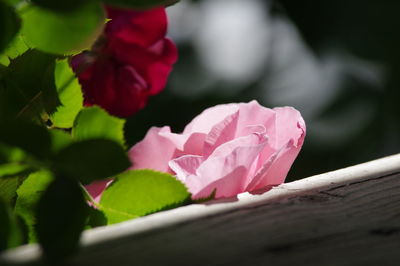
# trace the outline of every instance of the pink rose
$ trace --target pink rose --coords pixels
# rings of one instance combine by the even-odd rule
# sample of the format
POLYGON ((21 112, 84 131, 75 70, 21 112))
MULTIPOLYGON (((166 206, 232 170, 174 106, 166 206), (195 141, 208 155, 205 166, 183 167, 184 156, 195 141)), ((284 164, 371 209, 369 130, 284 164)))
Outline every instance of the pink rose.
POLYGON ((172 133, 169 127, 158 128, 154 127, 150 129, 144 139, 132 147, 129 153, 131 159, 134 163, 132 169, 139 169, 148 168, 173 174, 188 187, 193 199, 205 198, 211 195, 215 190, 215 198, 231 197, 246 191, 253 191, 282 183, 301 148, 304 140, 306 130, 304 121, 298 111, 290 107, 286 107, 270 109, 260 106, 256 101, 246 103, 219 105, 208 109, 192 120, 185 128, 182 134, 172 133))
POLYGON ((173 65, 177 59, 177 48, 166 36, 167 20, 164 7, 143 11, 137 11, 107 7, 109 21, 102 36, 92 48, 92 50, 74 56, 71 63, 74 70, 77 74, 83 90, 86 105, 98 105, 104 108, 111 114, 122 117, 130 116, 145 106, 149 96, 157 94, 164 88, 173 65))
MULTIPOLYGON (((306 131, 304 121, 298 111, 290 107, 286 107, 270 109, 260 106, 256 101, 246 103, 219 105, 208 109, 194 119, 187 125, 182 134, 171 133, 169 127, 158 128, 154 127, 150 129, 143 140, 132 147, 129 154, 133 164, 132 169, 142 169, 147 168, 159 171, 172 173, 188 187, 193 199, 208 197, 215 190, 215 198, 231 197, 246 191, 253 191, 281 184, 284 180, 291 166, 298 154, 302 146, 306 131)), ((104 189, 112 181, 108 180, 102 180, 87 186, 89 192, 98 202, 104 189)))

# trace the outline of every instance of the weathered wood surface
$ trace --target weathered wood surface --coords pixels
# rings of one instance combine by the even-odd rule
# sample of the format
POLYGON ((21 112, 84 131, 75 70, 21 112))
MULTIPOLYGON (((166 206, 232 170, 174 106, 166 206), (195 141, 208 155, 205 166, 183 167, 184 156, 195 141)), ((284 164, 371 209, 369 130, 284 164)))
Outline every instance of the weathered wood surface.
MULTIPOLYGON (((244 195, 237 201, 193 205, 152 215, 113 226, 100 228, 86 232, 83 237, 81 251, 67 265, 186 265, 352 265, 400 265, 400 154, 356 166, 281 185, 262 195, 244 195)), ((11 265, 32 264, 38 257, 38 246, 27 246, 8 252, 0 256, 0 265, 11 265)))

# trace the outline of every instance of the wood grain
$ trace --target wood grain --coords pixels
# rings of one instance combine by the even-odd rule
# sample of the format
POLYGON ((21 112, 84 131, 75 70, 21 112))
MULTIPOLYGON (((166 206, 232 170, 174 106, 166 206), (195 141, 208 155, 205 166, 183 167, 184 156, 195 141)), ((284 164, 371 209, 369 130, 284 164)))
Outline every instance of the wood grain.
MULTIPOLYGON (((193 205, 141 218, 114 226, 96 229, 84 234, 81 252, 70 261, 68 265, 113 265, 117 266, 130 265, 336 265, 400 265, 400 155, 282 185, 262 195, 247 195, 241 200, 221 201, 206 205, 193 205)), ((0 264, 9 265, 35 264, 39 254, 36 245, 17 249, 0 257, 0 264)))

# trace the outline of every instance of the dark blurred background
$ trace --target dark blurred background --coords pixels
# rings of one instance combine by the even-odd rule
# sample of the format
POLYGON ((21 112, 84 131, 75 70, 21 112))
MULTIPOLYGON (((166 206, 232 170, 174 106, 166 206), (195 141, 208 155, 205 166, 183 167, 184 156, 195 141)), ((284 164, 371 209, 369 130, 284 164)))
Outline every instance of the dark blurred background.
POLYGON ((303 149, 289 174, 288 181, 364 162, 373 159, 400 152, 400 67, 400 0, 340 0, 332 1, 310 0, 297 1, 291 0, 268 1, 256 0, 183 0, 168 9, 170 22, 169 35, 179 46, 180 58, 170 78, 168 87, 159 95, 152 98, 147 107, 128 121, 126 134, 130 145, 142 139, 149 127, 170 125, 174 132, 180 132, 193 117, 209 106, 231 102, 245 102, 255 99, 267 107, 284 106, 293 106, 302 112, 307 125, 307 136, 303 149))

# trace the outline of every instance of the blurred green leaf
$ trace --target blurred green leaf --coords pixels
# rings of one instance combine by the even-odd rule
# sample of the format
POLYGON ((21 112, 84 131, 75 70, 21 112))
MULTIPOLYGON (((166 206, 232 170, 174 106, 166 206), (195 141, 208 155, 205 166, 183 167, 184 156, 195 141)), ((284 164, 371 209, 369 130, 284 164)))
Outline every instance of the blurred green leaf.
POLYGON ((37 205, 42 195, 53 179, 51 173, 47 171, 40 171, 30 175, 22 184, 17 191, 17 198, 15 208, 15 212, 23 218, 28 228, 30 242, 36 242, 37 240, 35 229, 36 221, 36 211, 37 205))
POLYGON ((26 158, 27 155, 19 148, 13 147, 11 147, 2 143, 0 143, 0 163, 19 162, 23 162, 26 158))
POLYGON ((190 194, 184 185, 170 174, 158 172, 150 170, 134 170, 119 175, 107 189, 103 192, 100 203, 100 208, 105 212, 109 224, 117 223, 135 217, 142 216, 159 211, 174 208, 188 203, 190 199, 190 194))
POLYGON ((147 8, 159 6, 168 6, 176 3, 180 0, 102 0, 102 2, 114 6, 124 7, 131 8, 147 8))
POLYGON ((88 184, 96 180, 102 179, 114 176, 127 169, 131 164, 126 154, 126 153, 120 145, 113 141, 105 139, 93 139, 89 140, 85 140, 73 143, 56 154, 54 158, 54 169, 67 175, 78 179, 84 184, 88 184))
POLYGON ((12 213, 10 206, 3 201, 0 196, 0 251, 10 248, 15 247, 23 243, 24 237, 23 239, 23 234, 20 228, 17 217, 12 213))
POLYGON ((81 6, 83 4, 89 2, 86 0, 56 0, 58 1, 50 0, 31 0, 32 3, 38 6, 49 9, 53 11, 62 12, 70 12, 75 10, 81 6))
POLYGON ((7 66, 10 62, 9 58, 5 55, 1 54, 0 55, 0 65, 2 65, 7 66))
MULTIPOLYGON (((30 165, 18 162, 10 162, 12 163, 0 164, 0 178, 7 178, 7 179, 12 177, 24 175, 34 171, 34 168, 30 165)), ((0 191, 1 189, 1 185, 0 186, 0 191)), ((1 179, 0 182, 1 183, 1 179)))
POLYGON ((21 160, 24 158, 24 153, 21 149, 13 147, 10 147, 7 145, 0 143, 0 162, 16 161, 21 160))
POLYGON ((59 104, 57 93, 54 80, 55 57, 35 50, 30 50, 12 61, 7 69, 5 74, 0 79, 2 81, 3 87, 0 86, 0 93, 5 97, 0 97, 0 115, 11 117, 15 116, 39 119, 39 115, 45 110, 49 112, 53 112, 59 104))
POLYGON ((99 107, 89 107, 82 110, 76 118, 72 132, 73 137, 78 140, 82 140, 94 138, 101 138, 113 140, 123 145, 125 144, 124 137, 124 128, 125 120, 109 115, 108 113, 99 107))
POLYGON ((59 176, 57 176, 44 193, 38 204, 37 213, 37 225, 36 225, 39 242, 44 252, 45 257, 51 262, 59 261, 64 258, 72 254, 76 249, 88 215, 88 208, 79 185, 76 180, 59 176))
POLYGON ((74 73, 70 67, 67 60, 60 60, 62 61, 57 61, 55 71, 55 81, 58 94, 61 104, 57 109, 57 111, 50 116, 52 122, 55 127, 64 128, 72 128, 75 118, 83 106, 83 97, 82 93, 81 88, 76 78, 74 73))
POLYGON ((17 177, 11 177, 7 178, 0 178, 0 198, 4 200, 7 204, 13 205, 16 195, 16 191, 19 186, 21 183, 21 178, 17 177))
POLYGON ((55 79, 54 74, 55 76, 55 63, 54 61, 49 64, 47 68, 43 73, 42 82, 43 80, 42 87, 42 101, 44 106, 44 110, 49 114, 53 114, 61 104, 58 93, 56 88, 55 79))
POLYGON ((21 35, 17 35, 8 45, 6 49, 1 53, 0 54, 0 64, 7 66, 10 64, 10 60, 14 59, 26 52, 30 48, 21 35))
POLYGON ((24 0, 1 0, 4 2, 9 4, 10 5, 14 6, 18 4, 23 1, 26 1, 24 0))
POLYGON ((41 159, 46 158, 50 155, 50 146, 51 148, 50 137, 48 131, 44 128, 33 123, 20 120, 1 120, 2 127, 0 131, 0 143, 6 144, 6 145, 18 147, 27 152, 41 159))
POLYGON ((18 33, 20 26, 20 22, 18 17, 16 13, 15 12, 14 8, 9 6, 3 2, 0 1, 0 52, 2 52, 8 45, 16 35, 18 33))
POLYGON ((92 207, 89 207, 89 214, 88 219, 86 223, 86 229, 94 228, 97 227, 107 225, 107 219, 103 211, 96 209, 92 207))
POLYGON ((51 148, 53 153, 56 153, 73 143, 73 140, 71 135, 67 132, 62 130, 57 129, 54 129, 50 130, 51 141, 52 143, 52 148, 51 148))
POLYGON ((90 1, 73 11, 65 13, 56 13, 49 10, 38 7, 32 5, 24 9, 21 15, 23 20, 22 25, 22 33, 28 41, 38 49, 46 52, 58 54, 71 54, 79 52, 90 47, 101 33, 105 22, 105 16, 102 4, 90 1))
POLYGON ((30 156, 21 149, 19 148, 13 147, 0 143, 0 178, 4 178, 8 179, 12 177, 24 176, 36 170, 36 161, 30 156))
POLYGON ((14 59, 19 56, 26 52, 29 48, 28 44, 24 41, 24 39, 21 35, 17 35, 12 41, 12 42, 8 44, 7 48, 0 54, 0 64, 3 64, 4 66, 8 66, 10 62, 10 59, 14 59))

